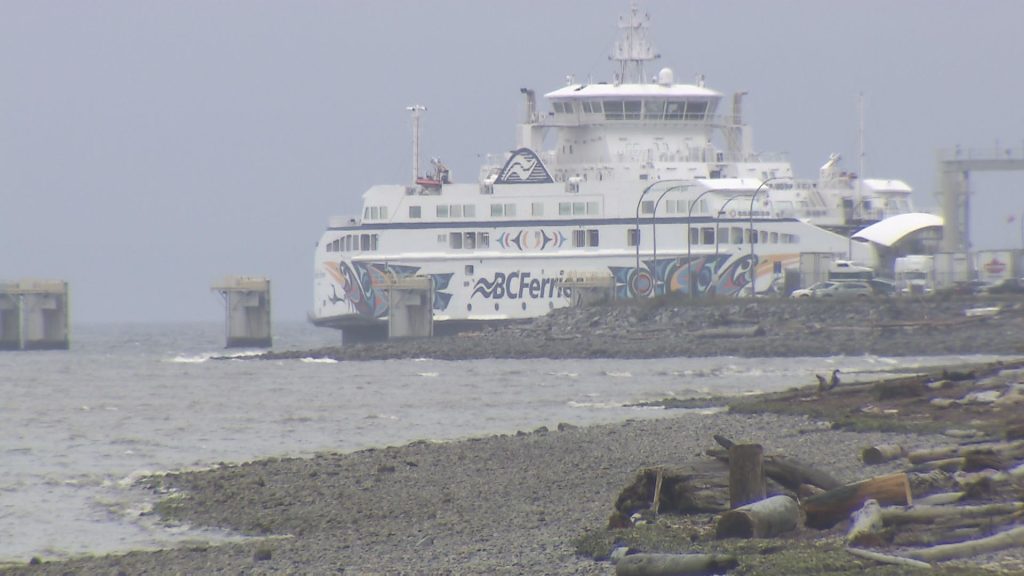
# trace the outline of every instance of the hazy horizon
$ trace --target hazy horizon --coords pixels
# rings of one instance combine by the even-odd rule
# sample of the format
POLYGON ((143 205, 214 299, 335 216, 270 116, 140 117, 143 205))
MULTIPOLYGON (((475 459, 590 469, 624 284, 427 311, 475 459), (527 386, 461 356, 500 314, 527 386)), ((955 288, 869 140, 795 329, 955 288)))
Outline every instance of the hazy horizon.
MULTIPOLYGON (((567 75, 606 81, 613 71, 608 56, 628 0, 494 2, 475 0, 404 2, 151 1, 99 0, 85 2, 0 0, 0 243, 0 281, 47 277, 70 282, 72 323, 218 321, 224 314, 222 299, 209 286, 227 275, 267 276, 271 280, 275 321, 302 321, 312 304, 313 247, 331 216, 358 213, 361 194, 373 184, 409 182, 411 171, 411 125, 406 105, 424 104, 421 158, 444 158, 457 181, 474 181, 481 157, 513 148, 515 123, 523 117, 522 86, 544 93, 563 86, 567 75)), ((696 2, 649 0, 638 4, 652 17, 651 38, 661 58, 652 68, 671 67, 680 83, 704 74, 707 86, 726 95, 745 90, 744 113, 758 151, 787 153, 799 178, 813 178, 832 152, 842 153, 844 170, 858 172, 858 94, 864 94, 865 177, 902 179, 911 184, 918 209, 937 209, 935 151, 952 147, 1024 150, 1020 31, 1024 4, 1008 0, 823 2, 819 0, 696 2)), ((1024 174, 972 173, 971 237, 976 248, 1020 248, 1024 210, 1024 174)))

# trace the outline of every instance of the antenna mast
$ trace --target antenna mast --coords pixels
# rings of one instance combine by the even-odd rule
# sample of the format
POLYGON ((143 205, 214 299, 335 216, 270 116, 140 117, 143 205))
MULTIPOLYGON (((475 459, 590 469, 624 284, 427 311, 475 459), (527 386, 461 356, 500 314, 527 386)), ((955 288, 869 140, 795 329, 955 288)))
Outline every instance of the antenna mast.
POLYGON ((615 83, 633 83, 642 84, 647 82, 643 63, 659 58, 647 38, 647 25, 650 17, 645 13, 641 19, 639 8, 634 0, 631 4, 629 18, 620 17, 618 26, 622 31, 619 39, 614 45, 611 59, 618 62, 619 71, 615 83))
POLYGON ((419 168, 419 159, 420 155, 419 151, 420 137, 420 121, 421 113, 427 110, 425 106, 416 104, 405 108, 412 113, 413 123, 413 183, 420 176, 419 168))
POLYGON ((858 126, 859 140, 859 162, 857 184, 857 198, 855 206, 859 205, 863 211, 863 199, 862 182, 865 175, 865 155, 864 132, 864 95, 861 91, 858 98, 859 128, 858 126))

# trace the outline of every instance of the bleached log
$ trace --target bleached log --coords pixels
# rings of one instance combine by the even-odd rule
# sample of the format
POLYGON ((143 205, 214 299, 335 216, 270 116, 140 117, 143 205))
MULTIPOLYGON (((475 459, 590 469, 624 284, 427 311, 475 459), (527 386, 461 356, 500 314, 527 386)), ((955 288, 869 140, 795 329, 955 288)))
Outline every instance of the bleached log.
POLYGON ((722 513, 716 527, 716 538, 765 538, 772 537, 795 528, 799 519, 799 508, 797 504, 791 497, 784 495, 778 495, 722 513))
POLYGON ((956 456, 959 452, 961 446, 955 445, 950 445, 934 448, 910 451, 907 455, 907 459, 913 464, 920 464, 926 462, 951 458, 956 456))
POLYGON ((907 453, 902 446, 891 444, 885 444, 865 448, 862 452, 862 461, 868 465, 873 465, 882 463, 896 459, 903 456, 907 453))
POLYGON ((665 554, 641 553, 624 556, 616 565, 615 572, 617 576, 679 576, 700 575, 724 572, 737 566, 738 562, 735 556, 729 555, 701 554, 665 554))
POLYGON ((965 493, 961 491, 957 492, 953 492, 939 493, 917 498, 915 502, 915 506, 932 506, 952 504, 958 502, 964 497, 965 493))
POLYGON ((766 332, 765 328, 759 325, 750 325, 752 326, 711 328, 693 332, 692 335, 699 338, 740 338, 747 337, 764 336, 766 332))
POLYGON ((1015 458, 1024 457, 1024 442, 1018 440, 1016 441, 984 442, 970 444, 948 445, 934 448, 911 451, 907 455, 907 459, 913 464, 920 464, 926 462, 951 458, 964 455, 967 451, 979 451, 990 450, 1006 458, 1015 458))
POLYGON ((924 472, 932 470, 941 470, 949 472, 958 470, 962 468, 966 459, 962 456, 926 461, 916 465, 909 469, 908 472, 924 472))
POLYGON ((932 569, 931 565, 925 562, 899 556, 885 554, 856 548, 847 547, 845 551, 859 557, 883 563, 912 567, 924 569, 932 569))
POLYGON ((954 544, 947 544, 910 552, 907 556, 923 561, 934 562, 967 557, 993 552, 1010 548, 1024 546, 1024 525, 987 537, 954 544))
POLYGON ((879 546, 885 543, 881 533, 884 527, 881 507, 875 499, 869 499, 864 503, 863 507, 852 515, 852 522, 847 534, 847 543, 851 545, 872 546, 879 546))
POLYGON ((845 485, 807 499, 803 501, 803 507, 806 514, 806 525, 814 528, 827 529, 844 520, 855 510, 859 509, 869 499, 874 499, 885 505, 912 505, 912 498, 907 474, 898 473, 876 477, 845 485))
POLYGON ((899 531, 895 533, 891 544, 895 546, 910 547, 929 547, 975 539, 991 533, 991 527, 966 526, 950 527, 944 527, 937 528, 931 527, 923 529, 917 529, 910 531, 899 531))
POLYGON ((1010 502, 971 506, 916 506, 909 508, 886 508, 881 511, 882 519, 886 525, 926 522, 949 518, 962 519, 996 516, 1024 511, 1024 503, 1018 502, 1010 502))

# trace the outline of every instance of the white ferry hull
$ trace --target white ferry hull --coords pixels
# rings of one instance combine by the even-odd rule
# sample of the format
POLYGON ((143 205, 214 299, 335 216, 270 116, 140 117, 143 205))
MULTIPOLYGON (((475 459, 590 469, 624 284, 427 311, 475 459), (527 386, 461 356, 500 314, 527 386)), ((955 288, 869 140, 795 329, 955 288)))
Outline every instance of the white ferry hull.
MULTIPOLYGON (((774 244, 734 244, 699 245, 688 248, 678 239, 687 237, 687 226, 679 223, 657 223, 660 243, 656 257, 652 246, 645 244, 639 250, 623 247, 604 250, 555 250, 530 253, 548 240, 549 245, 563 244, 571 230, 553 226, 494 229, 492 250, 462 254, 374 254, 353 256, 324 253, 317 260, 314 323, 340 328, 363 327, 387 321, 389 310, 389 285, 394 279, 415 276, 428 277, 432 279, 434 320, 438 322, 480 322, 532 318, 573 303, 579 286, 598 287, 615 299, 646 297, 671 293, 729 297, 781 292, 787 270, 796 271, 802 252, 812 251, 842 253, 848 248, 848 238, 793 220, 756 222, 756 230, 800 230, 792 236, 808 239, 806 243, 774 244)), ((747 229, 749 222, 723 221, 718 226, 747 229)), ((346 232, 342 229, 326 233, 323 242, 346 232)), ((629 227, 620 224, 606 233, 625 232, 629 227)), ((640 230, 650 233, 651 225, 646 220, 640 230)), ((428 239, 433 231, 419 235, 428 239)))

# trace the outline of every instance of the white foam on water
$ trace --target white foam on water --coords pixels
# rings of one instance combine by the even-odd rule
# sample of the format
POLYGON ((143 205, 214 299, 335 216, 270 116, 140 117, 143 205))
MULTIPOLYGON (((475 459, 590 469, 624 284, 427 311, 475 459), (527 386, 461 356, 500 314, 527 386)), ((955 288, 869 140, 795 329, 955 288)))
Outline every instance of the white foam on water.
POLYGON ((314 364, 336 364, 339 362, 336 360, 331 358, 313 357, 305 357, 300 359, 300 362, 314 364))

